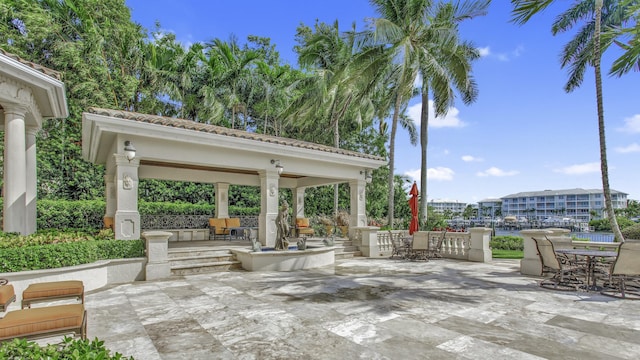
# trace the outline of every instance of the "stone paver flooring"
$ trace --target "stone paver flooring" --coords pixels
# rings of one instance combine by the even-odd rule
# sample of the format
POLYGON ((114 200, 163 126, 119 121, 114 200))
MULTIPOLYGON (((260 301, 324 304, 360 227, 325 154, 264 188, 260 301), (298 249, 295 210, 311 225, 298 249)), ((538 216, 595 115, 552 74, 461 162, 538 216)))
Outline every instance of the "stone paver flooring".
POLYGON ((596 293, 550 291, 537 287, 537 278, 521 276, 517 260, 496 260, 487 264, 448 260, 413 262, 400 260, 355 258, 337 261, 333 267, 293 272, 254 272, 236 271, 175 277, 162 281, 140 282, 110 286, 87 294, 88 336, 103 339, 108 348, 139 360, 168 359, 540 359, 637 359, 640 353, 640 302, 609 298, 596 293))

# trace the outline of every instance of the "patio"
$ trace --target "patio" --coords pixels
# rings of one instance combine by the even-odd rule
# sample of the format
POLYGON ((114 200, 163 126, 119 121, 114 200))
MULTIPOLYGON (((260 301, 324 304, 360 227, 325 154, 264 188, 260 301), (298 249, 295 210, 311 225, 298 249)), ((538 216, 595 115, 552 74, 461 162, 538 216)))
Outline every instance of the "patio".
POLYGON ((335 359, 356 358, 379 359, 458 359, 463 358, 522 359, 545 358, 579 359, 634 358, 640 351, 640 313, 637 302, 612 299, 596 293, 548 291, 536 286, 539 278, 520 275, 520 260, 495 260, 489 263, 468 262, 448 259, 417 262, 399 260, 355 258, 336 261, 335 266, 295 272, 254 272, 236 271, 173 277, 169 280, 138 282, 111 286, 87 294, 89 338, 99 337, 111 350, 140 359, 335 359))

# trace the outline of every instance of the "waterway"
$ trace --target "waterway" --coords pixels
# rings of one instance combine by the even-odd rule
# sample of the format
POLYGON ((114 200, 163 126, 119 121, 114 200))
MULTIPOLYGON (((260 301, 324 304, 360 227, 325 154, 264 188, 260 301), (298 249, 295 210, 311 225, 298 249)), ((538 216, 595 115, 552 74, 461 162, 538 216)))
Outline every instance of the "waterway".
MULTIPOLYGON (((572 232, 568 234, 570 237, 574 237, 582 239, 589 239, 589 241, 600 242, 614 242, 614 237, 613 233, 601 232, 572 232)), ((496 229, 496 236, 506 235, 521 236, 520 231, 518 230, 504 230, 496 229)))

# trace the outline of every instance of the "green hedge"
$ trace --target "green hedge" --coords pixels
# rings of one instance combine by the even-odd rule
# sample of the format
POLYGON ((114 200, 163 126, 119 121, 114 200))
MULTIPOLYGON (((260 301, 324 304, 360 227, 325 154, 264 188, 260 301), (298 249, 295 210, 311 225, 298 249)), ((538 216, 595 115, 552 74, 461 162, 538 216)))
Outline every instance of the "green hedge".
POLYGON ((490 244, 491 249, 502 250, 514 250, 523 251, 524 247, 523 238, 516 236, 508 235, 506 236, 496 236, 491 239, 490 244))
POLYGON ((104 343, 96 338, 92 341, 87 339, 76 339, 66 336, 61 344, 52 344, 40 345, 33 341, 28 341, 24 339, 15 339, 9 342, 5 342, 0 345, 0 359, 91 359, 114 360, 133 360, 133 357, 125 357, 117 352, 111 355, 111 351, 105 348, 104 343))
POLYGON ((100 260, 144 257, 144 242, 140 240, 114 240, 112 232, 108 230, 93 234, 88 232, 81 231, 61 232, 48 230, 27 236, 4 233, 0 234, 0 272, 14 272, 65 267, 90 263, 100 260))

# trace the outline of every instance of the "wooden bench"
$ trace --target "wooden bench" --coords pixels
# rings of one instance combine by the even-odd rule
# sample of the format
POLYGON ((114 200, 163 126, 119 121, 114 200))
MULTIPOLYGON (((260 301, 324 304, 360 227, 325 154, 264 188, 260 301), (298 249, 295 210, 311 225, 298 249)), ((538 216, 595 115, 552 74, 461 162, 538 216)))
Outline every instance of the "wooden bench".
POLYGON ((78 280, 70 280, 68 281, 64 281, 46 282, 30 284, 22 293, 22 308, 30 308, 32 303, 39 302, 74 298, 81 301, 84 305, 84 289, 83 282, 78 280))
MULTIPOLYGON (((86 340, 87 317, 84 304, 69 304, 35 308, 29 308, 7 312, 5 316, 0 320, 0 342, 10 340, 16 338, 25 338, 32 339, 72 333, 86 340)), ((0 286, 15 298, 15 293, 12 293, 13 287, 9 285, 0 286)))

